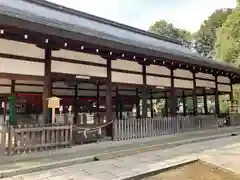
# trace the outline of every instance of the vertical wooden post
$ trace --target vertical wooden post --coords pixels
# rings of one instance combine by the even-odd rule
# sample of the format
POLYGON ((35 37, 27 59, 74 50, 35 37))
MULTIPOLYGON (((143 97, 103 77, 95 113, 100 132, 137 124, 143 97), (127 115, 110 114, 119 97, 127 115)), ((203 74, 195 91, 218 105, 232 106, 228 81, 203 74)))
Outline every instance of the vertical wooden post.
POLYGON ((151 118, 155 117, 154 116, 153 105, 153 96, 151 91, 150 101, 151 113, 151 118))
POLYGON ((16 121, 16 117, 15 114, 16 116, 16 112, 15 105, 16 107, 16 103, 15 99, 16 101, 15 86, 15 80, 12 80, 11 83, 11 94, 9 98, 10 113, 9 114, 9 123, 10 125, 14 125, 18 123, 16 121))
POLYGON ((74 124, 77 124, 78 114, 78 83, 76 82, 74 89, 75 93, 74 102, 74 124))
POLYGON ((218 117, 219 113, 219 109, 220 111, 219 106, 219 95, 218 92, 219 94, 218 87, 218 80, 217 82, 218 77, 219 76, 215 75, 215 112, 218 117))
POLYGON ((182 95, 183 109, 183 115, 186 116, 186 101, 185 92, 183 90, 182 95))
MULTIPOLYGON (((106 59, 107 63, 107 71, 106 88, 106 119, 107 123, 112 121, 113 120, 112 117, 112 85, 111 81, 112 77, 111 70, 111 61, 112 63, 111 59, 106 59)), ((113 139, 113 126, 111 123, 107 128, 107 136, 111 136, 113 139)))
POLYGON ((176 90, 174 86, 174 70, 175 69, 171 68, 171 81, 170 96, 170 112, 171 116, 176 116, 177 114, 177 101, 176 94, 176 90))
POLYGON ((97 99, 96 106, 99 112, 100 104, 100 85, 98 81, 97 83, 97 99))
POLYGON ((231 79, 230 84, 230 89, 231 87, 230 95, 230 99, 232 105, 234 100, 233 93, 233 84, 231 79))
POLYGON ((139 97, 138 92, 139 94, 138 89, 137 87, 136 90, 136 117, 137 119, 140 118, 140 112, 139 101, 139 97))
POLYGON ((193 115, 196 116, 197 116, 197 112, 198 114, 197 109, 198 105, 197 104, 197 100, 196 87, 197 89, 196 84, 196 79, 195 72, 193 72, 193 88, 192 93, 193 107, 193 115))
POLYGON ((164 106, 165 112, 165 116, 168 117, 168 95, 167 91, 164 91, 165 103, 165 108, 164 106))
POLYGON ((119 114, 118 116, 119 112, 118 114, 119 110, 119 90, 117 85, 116 88, 116 92, 115 105, 116 109, 115 107, 116 111, 115 109, 116 113, 116 119, 119 119, 119 114))
POLYGON ((148 114, 147 107, 148 94, 147 90, 146 81, 146 65, 144 64, 142 64, 143 81, 142 97, 142 117, 145 118, 146 118, 148 114))
POLYGON ((208 114, 208 110, 207 97, 206 90, 204 87, 203 89, 204 103, 204 111, 206 115, 208 114))
POLYGON ((41 122, 47 124, 50 120, 49 118, 50 112, 48 108, 48 105, 47 98, 51 97, 51 90, 52 86, 51 75, 51 48, 49 47, 48 46, 45 50, 45 59, 44 74, 44 78, 43 93, 43 97, 42 95, 43 101, 43 110, 44 122, 41 122))
POLYGON ((8 150, 8 155, 11 156, 13 152, 13 140, 12 142, 13 138, 12 140, 13 136, 13 132, 14 128, 13 130, 13 125, 10 125, 8 129, 8 148, 7 146, 8 150))

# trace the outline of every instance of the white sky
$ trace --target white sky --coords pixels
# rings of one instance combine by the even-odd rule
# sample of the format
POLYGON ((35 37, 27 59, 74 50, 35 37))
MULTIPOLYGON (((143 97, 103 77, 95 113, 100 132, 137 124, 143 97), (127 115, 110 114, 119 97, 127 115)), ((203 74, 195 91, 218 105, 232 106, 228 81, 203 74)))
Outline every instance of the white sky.
POLYGON ((78 10, 102 17, 125 24, 142 29, 147 30, 151 24, 158 20, 166 20, 172 23, 177 27, 189 30, 189 31, 194 32, 198 30, 202 22, 213 12, 217 9, 222 8, 234 8, 236 5, 236 0, 49 0, 49 1, 69 7, 78 10))

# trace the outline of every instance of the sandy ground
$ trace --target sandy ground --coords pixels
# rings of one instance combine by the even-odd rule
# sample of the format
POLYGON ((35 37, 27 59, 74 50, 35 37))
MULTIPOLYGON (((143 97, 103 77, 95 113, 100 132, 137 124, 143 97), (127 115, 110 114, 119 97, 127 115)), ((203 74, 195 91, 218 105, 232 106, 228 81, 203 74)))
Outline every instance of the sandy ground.
POLYGON ((202 162, 195 162, 197 163, 190 164, 180 167, 179 168, 167 171, 151 177, 145 178, 143 179, 146 180, 240 180, 240 175, 238 175, 229 171, 225 171, 214 166, 211 166, 206 164, 202 162))

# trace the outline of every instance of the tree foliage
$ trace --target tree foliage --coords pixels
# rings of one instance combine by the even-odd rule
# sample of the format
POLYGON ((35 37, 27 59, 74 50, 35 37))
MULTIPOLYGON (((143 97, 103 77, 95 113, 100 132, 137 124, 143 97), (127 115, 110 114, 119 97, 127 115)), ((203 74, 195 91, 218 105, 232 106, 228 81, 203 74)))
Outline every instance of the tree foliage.
POLYGON ((232 14, 228 16, 227 20, 224 22, 222 27, 218 34, 217 40, 215 45, 216 57, 221 60, 225 61, 234 65, 240 67, 240 10, 236 9, 232 14))
POLYGON ((225 21, 230 13, 232 12, 232 9, 219 9, 221 10, 216 10, 213 14, 209 16, 209 18, 202 23, 198 32, 196 33, 195 38, 195 48, 199 54, 207 56, 213 51, 215 42, 216 42, 216 33, 225 21))
POLYGON ((185 46, 189 47, 193 38, 192 34, 189 32, 183 29, 178 28, 174 27, 175 26, 171 23, 168 23, 168 22, 164 20, 159 20, 161 21, 157 21, 152 25, 150 26, 149 31, 156 34, 168 37, 182 41, 185 46))

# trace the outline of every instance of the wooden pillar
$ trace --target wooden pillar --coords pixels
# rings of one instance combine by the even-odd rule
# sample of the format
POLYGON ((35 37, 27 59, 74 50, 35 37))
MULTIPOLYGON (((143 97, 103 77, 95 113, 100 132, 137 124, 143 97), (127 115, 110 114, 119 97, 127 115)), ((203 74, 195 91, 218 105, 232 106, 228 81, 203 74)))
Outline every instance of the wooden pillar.
POLYGON ((140 118, 140 110, 139 101, 139 97, 138 92, 139 94, 138 89, 137 87, 136 89, 136 118, 140 118))
MULTIPOLYGON (((113 120, 112 117, 112 85, 111 81, 112 77, 111 70, 111 61, 112 63, 111 59, 106 59, 107 61, 107 71, 106 88, 106 119, 107 123, 112 121, 113 120)), ((111 123, 107 128, 107 136, 111 136, 113 139, 113 126, 111 123)))
MULTIPOLYGON (((11 83, 11 94, 9 98, 9 124, 11 125, 15 125, 17 124, 16 115, 16 101, 15 86, 15 80, 12 80, 11 83)), ((5 108, 6 110, 6 105, 5 108)))
POLYGON ((207 115, 208 114, 208 110, 207 97, 206 90, 207 89, 203 88, 203 92, 204 102, 204 111, 205 113, 203 114, 207 115))
POLYGON ((183 109, 183 115, 186 116, 186 101, 185 92, 183 90, 182 95, 183 109))
POLYGON ((197 90, 196 83, 196 79, 195 72, 193 72, 193 88, 192 93, 193 107, 193 115, 196 116, 197 116, 197 112, 198 114, 197 109, 198 105, 197 104, 197 99, 196 88, 197 90))
POLYGON ((164 94, 165 100, 165 109, 164 107, 165 111, 165 116, 168 117, 168 94, 165 90, 164 94))
POLYGON ((42 97, 43 99, 43 110, 44 122, 41 122, 46 124, 50 122, 49 116, 50 118, 50 112, 48 108, 48 105, 47 98, 51 97, 51 90, 52 86, 51 75, 51 48, 47 47, 45 50, 45 59, 44 74, 44 78, 43 93, 42 97))
POLYGON ((77 81, 74 87, 75 94, 74 101, 74 124, 77 124, 78 112, 78 84, 77 81))
POLYGON ((116 94, 115 103, 116 111, 115 109, 116 113, 116 119, 119 119, 119 114, 118 116, 119 112, 119 90, 117 86, 116 87, 116 94))
POLYGON ((170 101, 169 106, 170 104, 170 116, 176 116, 177 114, 177 101, 176 94, 176 90, 174 86, 174 70, 175 69, 171 68, 171 82, 170 95, 169 99, 170 101))
POLYGON ((143 79, 143 83, 142 98, 142 116, 143 118, 147 118, 147 105, 148 95, 146 81, 146 66, 144 63, 142 66, 143 79))
POLYGON ((100 106, 100 86, 98 81, 97 83, 97 96, 96 107, 99 112, 100 106))
POLYGON ((219 107, 219 99, 218 84, 217 77, 219 76, 215 75, 215 111, 216 115, 219 115, 220 110, 219 107))
POLYGON ((232 105, 234 100, 233 93, 233 88, 232 79, 230 82, 230 89, 231 87, 230 96, 230 101, 232 105))
POLYGON ((151 91, 150 102, 150 106, 151 110, 150 108, 151 112, 151 118, 155 117, 154 116, 153 105, 153 96, 151 91))

